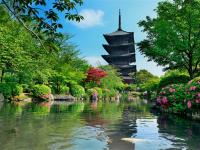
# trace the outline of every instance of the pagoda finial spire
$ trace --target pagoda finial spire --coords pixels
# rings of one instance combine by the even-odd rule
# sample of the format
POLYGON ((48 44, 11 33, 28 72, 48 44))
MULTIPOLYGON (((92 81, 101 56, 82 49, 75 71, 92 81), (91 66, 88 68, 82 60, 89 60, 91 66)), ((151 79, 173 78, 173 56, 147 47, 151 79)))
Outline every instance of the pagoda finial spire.
POLYGON ((118 30, 122 30, 121 25, 121 10, 119 8, 119 25, 118 30))

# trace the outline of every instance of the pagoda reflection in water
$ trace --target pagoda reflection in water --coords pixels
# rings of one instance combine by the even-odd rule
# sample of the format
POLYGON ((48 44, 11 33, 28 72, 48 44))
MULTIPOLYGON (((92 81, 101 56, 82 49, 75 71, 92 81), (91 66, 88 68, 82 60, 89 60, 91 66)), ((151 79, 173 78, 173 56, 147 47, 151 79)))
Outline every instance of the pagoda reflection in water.
POLYGON ((119 10, 119 25, 118 30, 112 33, 108 34, 104 34, 104 37, 108 43, 103 45, 104 49, 107 51, 109 55, 102 55, 102 56, 108 63, 108 64, 113 66, 118 69, 118 70, 123 78, 124 82, 127 83, 133 83, 136 81, 135 80, 132 75, 131 77, 130 74, 133 73, 133 75, 136 71, 136 67, 135 62, 136 62, 135 53, 135 49, 134 34, 133 32, 129 32, 122 30, 121 25, 121 14, 119 10))

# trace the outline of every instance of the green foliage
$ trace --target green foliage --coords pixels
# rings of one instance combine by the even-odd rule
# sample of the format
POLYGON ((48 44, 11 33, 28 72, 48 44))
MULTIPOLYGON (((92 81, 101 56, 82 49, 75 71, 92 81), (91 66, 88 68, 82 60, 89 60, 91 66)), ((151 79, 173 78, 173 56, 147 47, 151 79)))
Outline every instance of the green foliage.
POLYGON ((118 92, 114 89, 111 89, 109 93, 110 98, 111 97, 115 97, 117 93, 118 92))
POLYGON ((88 89, 86 92, 86 93, 88 96, 92 96, 93 94, 97 92, 94 88, 90 88, 92 89, 88 89))
MULTIPOLYGON (((69 42, 70 36, 68 35, 57 36, 47 35, 39 33, 39 35, 44 41, 44 47, 26 30, 15 20, 10 17, 8 12, 2 7, 0 7, 0 45, 1 49, 0 58, 0 81, 2 82, 11 83, 9 82, 16 83, 26 85, 25 92, 30 92, 29 88, 31 88, 36 84, 48 84, 52 88, 53 92, 58 93, 69 93, 68 87, 70 82, 78 84, 82 84, 86 77, 86 70, 90 67, 86 61, 79 57, 79 52, 74 45, 69 42)), ((36 23, 34 22, 29 22, 30 26, 36 23)), ((8 98, 11 95, 8 89, 8 98)))
POLYGON ((10 84, 2 83, 0 85, 0 93, 2 93, 4 95, 5 99, 10 99, 12 96, 12 86, 11 88, 10 84))
POLYGON ((16 85, 13 87, 12 94, 14 96, 18 96, 23 93, 23 89, 22 85, 16 85))
POLYGON ((138 85, 143 84, 150 80, 151 79, 155 79, 153 78, 157 79, 159 77, 155 76, 146 70, 144 69, 142 70, 141 70, 137 72, 136 73, 136 82, 138 85))
POLYGON ((116 69, 111 66, 102 66, 98 67, 100 68, 106 72, 107 74, 107 76, 102 79, 101 82, 101 87, 103 88, 113 90, 111 89, 116 90, 121 89, 125 86, 124 85, 123 81, 116 69))
POLYGON ((109 98, 110 94, 110 90, 108 89, 102 89, 102 94, 104 99, 105 99, 109 98))
POLYGON ((94 87, 94 90, 97 91, 99 99, 100 98, 102 98, 103 94, 102 89, 98 87, 94 87))
POLYGON ((128 84, 124 86, 125 90, 132 91, 136 91, 137 87, 137 85, 136 84, 132 84, 128 85, 128 84))
POLYGON ((190 79, 190 77, 184 73, 180 73, 179 71, 171 71, 167 72, 163 77, 162 76, 159 84, 159 88, 161 88, 171 84, 178 84, 187 83, 190 79))
POLYGON ((158 88, 160 83, 160 79, 158 78, 153 78, 155 79, 151 79, 149 80, 145 83, 141 85, 141 90, 144 91, 157 91, 158 88))
POLYGON ((69 87, 65 86, 61 86, 61 90, 60 93, 63 94, 69 94, 69 87))
POLYGON ((44 85, 34 85, 32 88, 32 93, 33 97, 38 98, 42 98, 40 97, 46 95, 51 94, 51 90, 48 86, 44 85))
POLYGON ((142 41, 138 44, 140 52, 146 56, 149 60, 153 60, 159 65, 164 66, 166 70, 172 69, 186 70, 190 76, 190 78, 194 78, 194 77, 198 72, 200 56, 199 46, 200 42, 199 26, 200 16, 200 1, 196 0, 189 1, 181 0, 174 0, 170 1, 163 1, 158 3, 158 7, 155 10, 157 14, 155 18, 148 17, 147 15, 146 19, 139 22, 139 26, 143 28, 143 32, 147 33, 147 37, 142 41))
POLYGON ((72 85, 71 88, 71 94, 76 97, 78 98, 82 98, 80 97, 84 96, 85 92, 84 88, 82 86, 78 85, 72 85))
POLYGON ((13 10, 10 13, 14 14, 16 18, 20 18, 17 20, 22 20, 29 23, 30 21, 35 23, 34 27, 33 29, 37 31, 37 32, 42 31, 47 34, 47 33, 51 35, 56 34, 57 30, 58 29, 63 28, 63 26, 60 22, 59 20, 61 16, 63 16, 67 19, 69 20, 73 20, 78 22, 82 20, 83 16, 79 15, 77 12, 77 7, 82 5, 84 1, 80 0, 74 0, 60 1, 54 0, 50 1, 46 0, 24 1, 18 0, 13 1, 5 0, 1 2, 1 4, 9 8, 9 10, 13 10))
POLYGON ((22 85, 21 85, 14 83, 0 83, 0 93, 2 93, 6 99, 10 99, 14 96, 19 96, 22 92, 23 94, 23 89, 22 85))

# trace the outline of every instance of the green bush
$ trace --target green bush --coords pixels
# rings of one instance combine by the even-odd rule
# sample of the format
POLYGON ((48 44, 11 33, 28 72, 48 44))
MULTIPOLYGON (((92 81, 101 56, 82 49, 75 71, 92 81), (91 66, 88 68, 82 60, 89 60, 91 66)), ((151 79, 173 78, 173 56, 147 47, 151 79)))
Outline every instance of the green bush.
POLYGON ((111 89, 109 93, 109 97, 112 97, 116 96, 116 92, 117 93, 114 89, 111 89))
POLYGON ((102 92, 103 98, 109 98, 110 94, 110 90, 108 89, 102 89, 102 92))
POLYGON ((15 85, 12 90, 12 96, 18 96, 23 93, 23 89, 22 85, 15 85))
POLYGON ((65 86, 61 86, 61 88, 60 93, 63 94, 69 94, 69 87, 65 86))
POLYGON ((98 87, 94 87, 94 90, 96 90, 98 94, 98 97, 101 98, 102 98, 103 94, 102 89, 98 87))
POLYGON ((84 88, 82 86, 78 85, 72 85, 71 88, 71 94, 76 97, 78 98, 82 98, 80 97, 84 96, 85 92, 84 88))
POLYGON ((41 98, 41 96, 46 95, 51 93, 51 90, 48 86, 44 85, 35 85, 33 86, 31 92, 32 90, 32 96, 36 98, 41 98))
POLYGON ((158 86, 160 88, 164 87, 171 84, 176 84, 187 83, 190 79, 190 77, 186 75, 180 74, 181 75, 172 74, 165 77, 162 77, 158 86))
POLYGON ((23 88, 23 92, 28 93, 30 92, 30 85, 26 84, 21 84, 22 88, 23 88))
POLYGON ((12 96, 12 88, 10 84, 4 83, 0 83, 0 93, 2 93, 4 95, 5 99, 10 99, 12 96))
POLYGON ((2 93, 4 95, 5 99, 10 99, 14 96, 17 96, 21 94, 22 92, 23 94, 23 88, 22 86, 15 83, 1 83, 0 86, 0 93, 2 93))
POLYGON ((98 92, 93 88, 89 89, 86 91, 86 93, 88 96, 92 96, 95 92, 98 92))

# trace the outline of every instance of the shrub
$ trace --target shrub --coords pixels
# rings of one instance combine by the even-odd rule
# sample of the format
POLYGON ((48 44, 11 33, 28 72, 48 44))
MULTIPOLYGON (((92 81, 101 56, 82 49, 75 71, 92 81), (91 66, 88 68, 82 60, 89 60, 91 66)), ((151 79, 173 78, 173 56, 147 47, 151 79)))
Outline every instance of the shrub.
POLYGON ((92 96, 95 92, 98 92, 93 88, 89 89, 88 89, 86 93, 88 96, 92 96))
POLYGON ((29 93, 30 91, 30 85, 26 84, 21 84, 22 88, 23 88, 23 92, 25 92, 29 93))
POLYGON ((101 98, 102 98, 103 94, 102 91, 102 89, 98 87, 94 87, 94 90, 96 90, 98 94, 98 97, 101 98))
POLYGON ((186 86, 186 101, 189 109, 190 108, 199 108, 200 104, 200 77, 198 77, 188 82, 188 84, 186 86))
POLYGON ((103 98, 109 98, 110 94, 110 90, 108 89, 102 89, 102 92, 103 98))
POLYGON ((18 96, 23 93, 23 89, 22 85, 17 85, 13 86, 12 92, 12 96, 18 96))
POLYGON ((12 96, 12 88, 10 84, 4 83, 0 83, 0 93, 2 93, 4 95, 5 99, 10 99, 12 96))
POLYGON ((71 88, 71 94, 76 97, 79 98, 81 98, 85 93, 85 91, 83 87, 79 85, 72 85, 71 88))
POLYGON ((158 87, 161 88, 171 84, 176 84, 187 83, 190 79, 190 77, 186 75, 182 74, 177 75, 179 74, 171 74, 166 76, 161 78, 160 82, 158 87))
POLYGON ((34 85, 32 88, 32 93, 33 97, 38 98, 40 98, 45 95, 51 94, 51 90, 48 86, 44 85, 34 85))
POLYGON ((15 83, 1 83, 0 86, 0 93, 2 93, 4 95, 5 99, 10 99, 14 96, 17 96, 21 94, 22 92, 23 94, 23 88, 22 86, 15 83))
POLYGON ((158 95, 157 100, 157 104, 159 104, 162 108, 167 109, 173 112, 184 112, 187 108, 187 104, 185 99, 186 95, 185 90, 185 85, 183 84, 171 84, 173 85, 169 85, 161 89, 160 93, 158 95))
POLYGON ((116 96, 116 91, 113 89, 111 89, 109 93, 109 96, 112 97, 116 96))
POLYGON ((69 94, 69 87, 65 86, 61 86, 61 88, 60 93, 63 94, 69 94))

